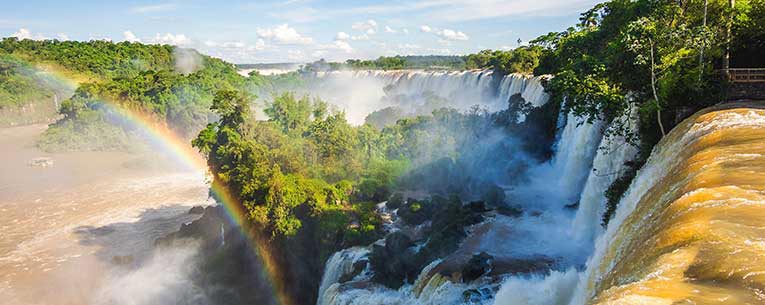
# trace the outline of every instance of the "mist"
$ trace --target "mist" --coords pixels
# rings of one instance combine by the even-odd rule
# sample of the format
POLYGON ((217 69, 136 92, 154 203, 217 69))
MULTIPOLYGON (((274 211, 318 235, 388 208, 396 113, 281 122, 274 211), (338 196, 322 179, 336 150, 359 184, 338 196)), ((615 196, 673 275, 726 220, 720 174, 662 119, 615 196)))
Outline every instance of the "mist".
POLYGON ((175 70, 182 74, 186 74, 185 75, 193 73, 201 69, 204 63, 202 56, 194 49, 191 49, 176 47, 173 48, 174 64, 175 70))

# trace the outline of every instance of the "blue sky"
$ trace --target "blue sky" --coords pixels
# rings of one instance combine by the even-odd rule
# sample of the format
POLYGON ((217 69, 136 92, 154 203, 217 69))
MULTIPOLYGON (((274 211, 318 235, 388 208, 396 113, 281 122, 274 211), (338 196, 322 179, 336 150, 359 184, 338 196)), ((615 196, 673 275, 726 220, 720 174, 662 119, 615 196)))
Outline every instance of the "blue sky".
POLYGON ((203 1, 199 0, 155 1, 54 1, 32 0, 18 1, 0 0, 0 35, 34 39, 53 38, 79 40, 102 39, 140 41, 146 43, 166 43, 198 49, 204 53, 237 63, 274 62, 304 62, 323 58, 336 61, 351 58, 375 58, 382 55, 466 54, 485 49, 506 49, 516 47, 518 38, 527 41, 547 32, 562 30, 576 23, 580 12, 600 1, 594 0, 496 0, 354 1, 291 0, 283 1, 203 1))

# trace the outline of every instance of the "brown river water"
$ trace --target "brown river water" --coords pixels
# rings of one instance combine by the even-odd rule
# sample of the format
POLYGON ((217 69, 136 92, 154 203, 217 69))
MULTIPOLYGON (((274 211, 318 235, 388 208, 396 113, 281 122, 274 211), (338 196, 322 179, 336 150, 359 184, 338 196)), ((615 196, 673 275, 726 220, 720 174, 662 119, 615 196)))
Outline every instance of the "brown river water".
POLYGON ((46 153, 34 147, 34 140, 46 129, 44 124, 0 129, 0 233, 0 303, 9 305, 32 304, 104 304, 102 294, 120 277, 149 256, 155 239, 178 229, 181 224, 194 220, 197 216, 188 213, 190 206, 208 204, 204 173, 173 168, 159 156, 110 152, 46 153), (41 157, 51 158, 53 164, 45 167, 29 165, 30 161, 41 157))

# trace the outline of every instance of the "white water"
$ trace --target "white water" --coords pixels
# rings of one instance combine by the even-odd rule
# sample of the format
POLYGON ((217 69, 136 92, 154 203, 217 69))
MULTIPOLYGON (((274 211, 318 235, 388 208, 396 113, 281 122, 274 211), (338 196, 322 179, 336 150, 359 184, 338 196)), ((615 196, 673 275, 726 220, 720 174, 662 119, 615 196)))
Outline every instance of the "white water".
POLYGON ((330 286, 337 283, 344 274, 352 272, 354 263, 369 254, 369 250, 362 248, 349 248, 337 252, 329 259, 325 265, 325 269, 319 289, 319 295, 320 297, 317 303, 319 305, 332 304, 327 302, 323 297, 330 286))
MULTIPOLYGON (((605 200, 602 194, 618 175, 612 173, 621 171, 624 163, 634 157, 636 149, 621 138, 604 139, 604 124, 599 121, 588 123, 570 114, 562 115, 553 158, 529 170, 529 180, 507 191, 508 197, 516 201, 527 213, 519 218, 496 222, 489 219, 491 229, 472 239, 482 241, 493 236, 496 240, 490 243, 481 242, 482 248, 496 257, 525 258, 541 255, 555 259, 559 269, 548 274, 481 280, 471 283, 455 283, 439 275, 429 274, 429 270, 436 267, 439 261, 433 262, 422 271, 416 283, 394 291, 369 282, 368 278, 360 279, 363 285, 338 284, 337 280, 351 269, 354 261, 359 259, 359 249, 345 250, 337 253, 328 261, 319 293, 319 304, 462 304, 466 302, 462 293, 470 289, 482 289, 490 294, 500 286, 496 296, 489 295, 467 302, 478 304, 527 305, 565 305, 571 299, 581 275, 574 269, 584 264, 592 250, 594 237, 601 232, 600 220, 605 200), (563 207, 577 202, 581 204, 576 214, 563 207)), ((491 72, 356 71, 352 72, 332 72, 317 77, 352 82, 354 79, 385 84, 388 95, 416 96, 429 92, 438 92, 438 95, 450 99, 458 109, 467 109, 479 100, 481 106, 491 111, 506 109, 511 95, 520 94, 533 107, 543 106, 549 98, 541 84, 543 78, 509 74, 498 82, 493 80, 491 72)), ((634 120, 635 116, 624 116, 621 120, 634 120)))
POLYGON ((549 98, 542 86, 542 81, 545 77, 535 77, 518 74, 508 75, 496 80, 492 71, 457 71, 447 72, 408 70, 400 71, 388 71, 373 70, 369 71, 337 71, 316 73, 315 77, 319 81, 310 88, 310 93, 315 94, 344 110, 350 122, 356 124, 362 124, 367 114, 386 107, 397 106, 413 114, 416 109, 423 106, 430 95, 446 99, 446 103, 438 106, 446 106, 461 110, 467 110, 476 105, 493 112, 507 108, 510 97, 515 94, 521 94, 528 103, 536 107, 544 105, 549 98))
MULTIPOLYGON (((636 146, 628 144, 624 137, 617 136, 613 137, 603 137, 586 183, 581 195, 577 212, 570 232, 578 242, 593 243, 596 236, 603 232, 599 217, 603 215, 606 201, 605 192, 612 183, 620 176, 624 169, 624 163, 634 159, 638 151, 636 146)), ((636 132, 638 115, 636 108, 616 120, 619 122, 625 122, 628 129, 636 132)), ((609 134, 614 131, 610 126, 605 134, 609 134)))
MULTIPOLYGON (((667 169, 672 168, 672 164, 679 161, 677 156, 682 152, 683 148, 691 144, 705 134, 726 127, 751 125, 756 126, 765 126, 765 117, 751 111, 746 115, 730 114, 719 116, 713 121, 706 124, 696 124, 686 133, 676 140, 670 139, 668 143, 661 142, 655 146, 647 162, 640 170, 621 200, 613 218, 610 222, 605 232, 596 239, 594 252, 587 263, 587 269, 580 275, 580 279, 570 305, 582 305, 592 298, 594 293, 590 288, 614 267, 616 261, 604 262, 604 258, 609 250, 610 243, 617 235, 623 223, 635 209, 640 201, 655 184, 670 173, 667 169)), ((620 253, 620 248, 615 250, 620 253)), ((628 244, 626 241, 621 244, 628 244)))

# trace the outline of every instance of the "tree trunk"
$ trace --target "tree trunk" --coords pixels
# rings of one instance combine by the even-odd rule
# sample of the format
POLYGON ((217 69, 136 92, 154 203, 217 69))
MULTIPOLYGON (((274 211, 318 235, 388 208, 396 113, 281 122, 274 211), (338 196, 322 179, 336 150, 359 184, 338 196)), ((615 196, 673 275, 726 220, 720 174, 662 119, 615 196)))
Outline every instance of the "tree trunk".
POLYGON ((662 138, 666 136, 666 133, 662 122, 661 113, 661 106, 658 95, 656 87, 656 81, 655 62, 654 45, 652 39, 649 38, 650 49, 651 65, 651 85, 653 93, 657 108, 657 120, 660 130, 662 134, 662 138))
POLYGON ((708 4, 708 0, 704 1, 703 25, 703 32, 702 34, 703 40, 700 51, 699 62, 700 67, 699 78, 699 82, 701 82, 703 74, 705 69, 704 56, 705 47, 707 42, 706 31, 707 33, 707 26, 708 4))
POLYGON ((732 29, 733 18, 734 16, 735 0, 729 0, 729 4, 731 12, 726 25, 726 42, 725 53, 723 59, 722 67, 725 74, 728 78, 730 76, 729 72, 730 66, 730 56, 732 29))

